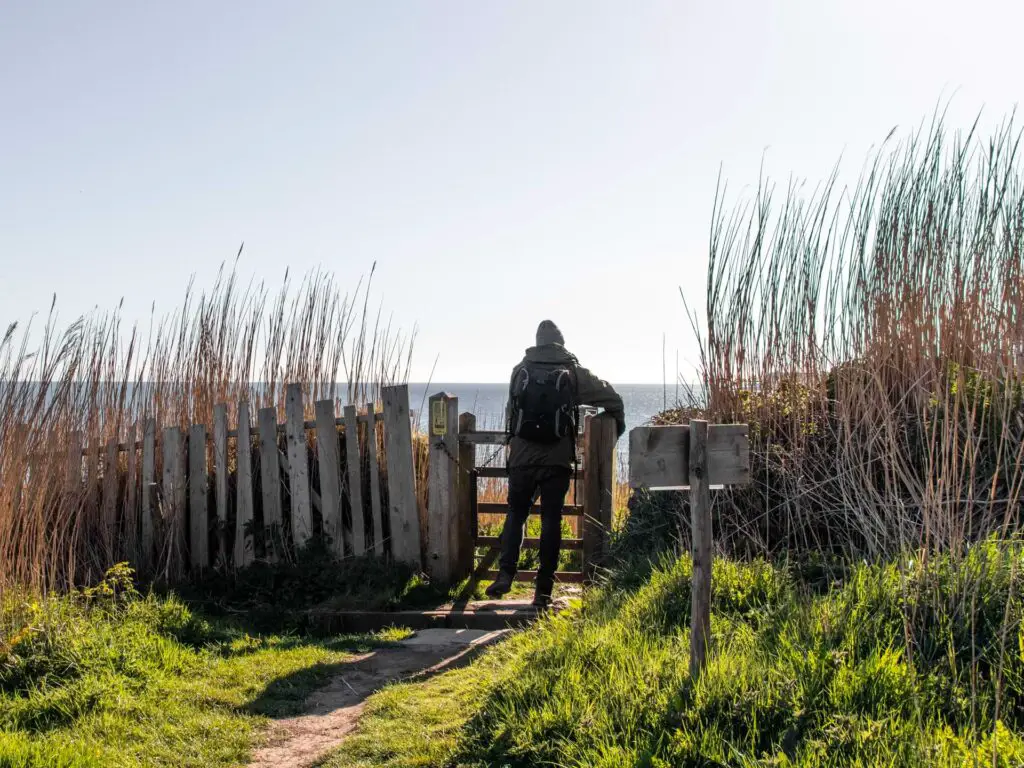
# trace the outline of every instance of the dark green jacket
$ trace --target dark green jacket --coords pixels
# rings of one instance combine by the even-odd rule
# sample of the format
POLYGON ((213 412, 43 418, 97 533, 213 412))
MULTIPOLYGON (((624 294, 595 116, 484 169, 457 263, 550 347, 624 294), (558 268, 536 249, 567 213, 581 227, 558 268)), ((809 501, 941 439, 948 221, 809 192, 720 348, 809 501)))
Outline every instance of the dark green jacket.
MULTIPOLYGON (((579 365, 573 356, 561 344, 550 344, 544 346, 527 348, 523 361, 514 368, 510 378, 509 395, 506 417, 507 424, 511 403, 511 388, 517 374, 525 363, 560 365, 569 365, 576 375, 578 404, 600 408, 617 418, 620 435, 625 426, 623 400, 609 383, 598 378, 587 369, 579 365)), ((567 437, 555 444, 540 444, 514 437, 510 438, 507 465, 510 469, 525 467, 572 467, 574 460, 573 438, 567 437)))

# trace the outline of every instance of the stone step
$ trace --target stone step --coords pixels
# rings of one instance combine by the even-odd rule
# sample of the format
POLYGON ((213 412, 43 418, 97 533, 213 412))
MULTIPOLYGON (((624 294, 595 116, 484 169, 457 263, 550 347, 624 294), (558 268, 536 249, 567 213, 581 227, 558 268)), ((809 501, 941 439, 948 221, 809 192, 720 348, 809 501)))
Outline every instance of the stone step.
MULTIPOLYGON (((361 611, 316 611, 309 614, 310 619, 319 630, 333 634, 371 632, 394 626, 415 630, 438 629, 462 629, 492 631, 526 626, 536 620, 538 613, 528 600, 471 601, 460 610, 448 605, 429 610, 361 611)), ((550 610, 557 611, 559 607, 557 599, 550 610)))

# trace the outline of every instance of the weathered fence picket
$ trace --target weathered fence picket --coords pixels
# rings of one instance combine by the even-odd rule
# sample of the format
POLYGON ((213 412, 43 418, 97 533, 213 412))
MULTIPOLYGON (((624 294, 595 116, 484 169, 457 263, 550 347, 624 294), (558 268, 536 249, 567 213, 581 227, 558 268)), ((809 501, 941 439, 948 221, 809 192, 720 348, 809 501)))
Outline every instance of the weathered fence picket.
POLYGON ((177 427, 168 427, 163 430, 163 480, 160 504, 165 534, 162 544, 166 553, 167 573, 171 580, 181 579, 184 574, 184 562, 187 546, 185 526, 186 494, 186 461, 184 439, 181 429, 177 427))
POLYGON ((411 424, 409 406, 408 385, 383 388, 383 396, 385 428, 385 449, 387 460, 390 532, 392 556, 397 560, 418 565, 421 561, 420 529, 415 487, 415 476, 412 451, 411 424))
POLYGON ((214 406, 214 461, 215 485, 217 557, 226 563, 228 558, 227 545, 228 504, 229 500, 228 432, 228 405, 223 403, 214 406))
POLYGON ((315 403, 316 440, 320 483, 321 511, 323 532, 326 537, 333 552, 339 556, 344 555, 344 541, 342 519, 342 505, 339 444, 336 425, 335 404, 333 400, 322 400, 315 403))
POLYGON ((154 551, 154 524, 156 484, 156 419, 148 418, 145 422, 143 435, 140 540, 140 563, 147 568, 151 562, 154 551))
POLYGON ((272 408, 262 408, 258 411, 262 502, 264 537, 267 561, 274 562, 279 559, 282 535, 282 514, 281 499, 279 453, 277 442, 277 410, 272 408))
POLYGON ((309 477, 302 388, 300 384, 288 384, 286 391, 286 434, 290 497, 292 541, 296 547, 304 547, 312 536, 312 504, 309 477))
POLYGON ((250 416, 248 403, 243 400, 238 404, 238 422, 236 452, 237 473, 236 478, 236 523, 233 564, 237 568, 247 566, 253 562, 255 553, 252 528, 254 520, 254 497, 252 475, 252 445, 250 416))
POLYGON ((347 405, 344 410, 346 457, 348 479, 347 486, 349 493, 351 516, 351 540, 353 552, 356 556, 362 555, 366 550, 366 531, 362 492, 360 451, 358 435, 359 433, 356 406, 352 405, 347 405))
POLYGON ((371 510, 371 531, 374 554, 381 557, 384 553, 383 530, 383 521, 381 511, 381 504, 379 462, 376 434, 376 427, 377 423, 374 403, 368 403, 367 408, 367 451, 369 470, 371 510))
POLYGON ((126 441, 127 449, 126 474, 126 486, 122 513, 126 542, 126 553, 130 561, 135 562, 139 560, 138 550, 139 544, 139 523, 137 511, 137 466, 138 450, 136 444, 136 438, 138 431, 138 423, 132 423, 128 429, 126 441))
POLYGON ((209 562, 208 543, 209 536, 208 513, 208 482, 206 428, 203 424, 191 425, 189 433, 189 505, 190 539, 190 561, 194 572, 201 573, 209 562))
POLYGON ((102 525, 104 546, 108 560, 114 558, 117 534, 116 530, 117 520, 118 478, 118 440, 116 434, 108 440, 106 447, 103 471, 102 509, 102 525))

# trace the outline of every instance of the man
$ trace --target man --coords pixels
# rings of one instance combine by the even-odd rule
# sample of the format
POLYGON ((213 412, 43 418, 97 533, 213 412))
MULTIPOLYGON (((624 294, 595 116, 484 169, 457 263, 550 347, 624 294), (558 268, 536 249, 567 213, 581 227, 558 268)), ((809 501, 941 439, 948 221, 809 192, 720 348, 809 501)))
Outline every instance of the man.
POLYGON ((538 570, 533 605, 544 609, 550 602, 561 545, 561 517, 575 462, 579 406, 586 405, 602 408, 616 419, 619 437, 625 430, 623 401, 610 384, 594 376, 565 348, 562 333, 552 321, 546 319, 537 327, 536 346, 527 349, 524 358, 512 371, 506 420, 509 435, 508 474, 508 510, 502 533, 498 576, 485 592, 495 599, 510 591, 517 569, 525 524, 535 497, 540 496, 542 521, 538 570))

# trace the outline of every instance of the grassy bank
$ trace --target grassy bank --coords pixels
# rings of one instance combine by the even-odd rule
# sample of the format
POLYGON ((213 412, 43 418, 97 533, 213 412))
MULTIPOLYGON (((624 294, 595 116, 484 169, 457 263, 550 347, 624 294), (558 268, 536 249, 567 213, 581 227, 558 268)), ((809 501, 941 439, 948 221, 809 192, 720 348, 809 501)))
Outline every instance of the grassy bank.
POLYGON ((477 665, 420 684, 393 688, 374 697, 360 731, 327 766, 626 766, 1019 765, 1024 758, 1024 650, 1021 546, 988 542, 956 561, 944 556, 922 564, 852 565, 836 584, 822 570, 756 562, 715 561, 713 608, 714 654, 705 675, 694 685, 688 675, 689 559, 667 560, 650 574, 634 574, 635 590, 611 586, 588 599, 580 609, 545 622, 491 651, 477 665))
POLYGON ((133 591, 127 571, 115 570, 96 588, 75 595, 42 599, 7 591, 0 602, 0 767, 79 768, 98 766, 227 766, 241 764, 261 737, 268 718, 298 713, 310 691, 325 683, 354 654, 399 638, 398 633, 319 640, 296 634, 252 634, 246 625, 224 619, 203 618, 174 596, 142 596, 133 591))

